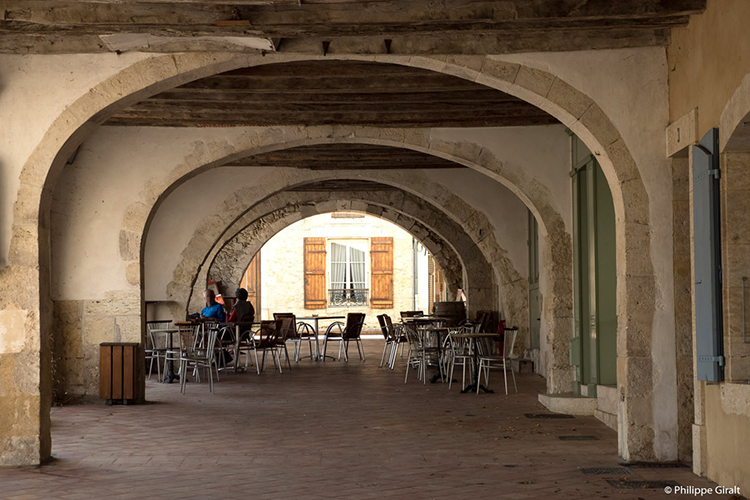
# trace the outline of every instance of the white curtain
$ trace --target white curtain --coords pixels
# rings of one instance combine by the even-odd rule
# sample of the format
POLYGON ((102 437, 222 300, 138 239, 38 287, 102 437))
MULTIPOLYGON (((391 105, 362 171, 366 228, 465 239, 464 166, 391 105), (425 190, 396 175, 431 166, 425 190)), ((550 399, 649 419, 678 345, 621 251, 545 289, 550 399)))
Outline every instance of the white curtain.
POLYGON ((342 289, 346 288, 347 252, 347 246, 336 243, 331 243, 331 289, 342 289))
POLYGON ((350 264, 351 288, 358 289, 362 289, 366 288, 365 277, 365 252, 352 247, 350 247, 350 264))

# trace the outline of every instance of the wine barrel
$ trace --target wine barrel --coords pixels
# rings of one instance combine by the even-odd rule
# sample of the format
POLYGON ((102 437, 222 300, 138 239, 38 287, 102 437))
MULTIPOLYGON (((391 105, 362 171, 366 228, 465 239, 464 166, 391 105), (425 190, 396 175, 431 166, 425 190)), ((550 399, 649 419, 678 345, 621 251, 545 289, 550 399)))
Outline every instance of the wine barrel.
POLYGON ((455 326, 457 325, 466 319, 466 312, 465 303, 461 301, 455 302, 434 302, 434 315, 445 318, 447 322, 447 326, 455 326))

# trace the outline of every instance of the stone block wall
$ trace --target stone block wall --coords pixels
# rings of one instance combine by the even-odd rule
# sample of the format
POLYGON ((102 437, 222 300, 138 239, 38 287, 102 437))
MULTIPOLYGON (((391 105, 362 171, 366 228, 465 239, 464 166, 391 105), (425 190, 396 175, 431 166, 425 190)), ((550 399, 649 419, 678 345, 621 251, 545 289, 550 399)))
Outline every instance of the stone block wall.
POLYGON ((62 300, 54 301, 54 317, 52 331, 52 363, 53 401, 59 404, 98 400, 99 374, 99 344, 105 342, 131 342, 142 343, 140 298, 135 291, 109 292, 105 298, 96 300, 62 300))

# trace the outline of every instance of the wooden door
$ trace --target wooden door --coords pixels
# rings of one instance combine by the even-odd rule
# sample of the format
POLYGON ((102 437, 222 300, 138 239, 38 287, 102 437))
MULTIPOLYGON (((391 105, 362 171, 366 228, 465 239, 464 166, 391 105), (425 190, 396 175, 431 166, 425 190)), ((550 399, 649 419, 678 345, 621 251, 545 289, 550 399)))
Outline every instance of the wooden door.
POLYGON ((248 291, 248 300, 253 306, 256 312, 256 318, 260 318, 261 308, 261 251, 258 251, 251 261, 244 275, 240 286, 248 291))

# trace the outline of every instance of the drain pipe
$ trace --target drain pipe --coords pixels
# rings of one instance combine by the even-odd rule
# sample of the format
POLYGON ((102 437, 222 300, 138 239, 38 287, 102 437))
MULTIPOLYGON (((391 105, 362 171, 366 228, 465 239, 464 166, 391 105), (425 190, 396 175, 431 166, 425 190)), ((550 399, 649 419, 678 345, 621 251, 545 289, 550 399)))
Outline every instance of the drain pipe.
POLYGON ((413 282, 412 305, 413 303, 412 310, 417 310, 418 280, 418 243, 416 239, 417 238, 413 238, 413 282))
MULTIPOLYGON (((743 343, 749 343, 746 338, 746 319, 745 284, 748 278, 744 276, 741 277, 742 283, 742 325, 743 343)), ((748 384, 750 384, 750 379, 748 379, 748 384)))
POLYGON ((746 338, 746 324, 745 291, 745 284, 748 278, 743 276, 741 279, 742 281, 742 323, 743 343, 749 343, 746 338))

